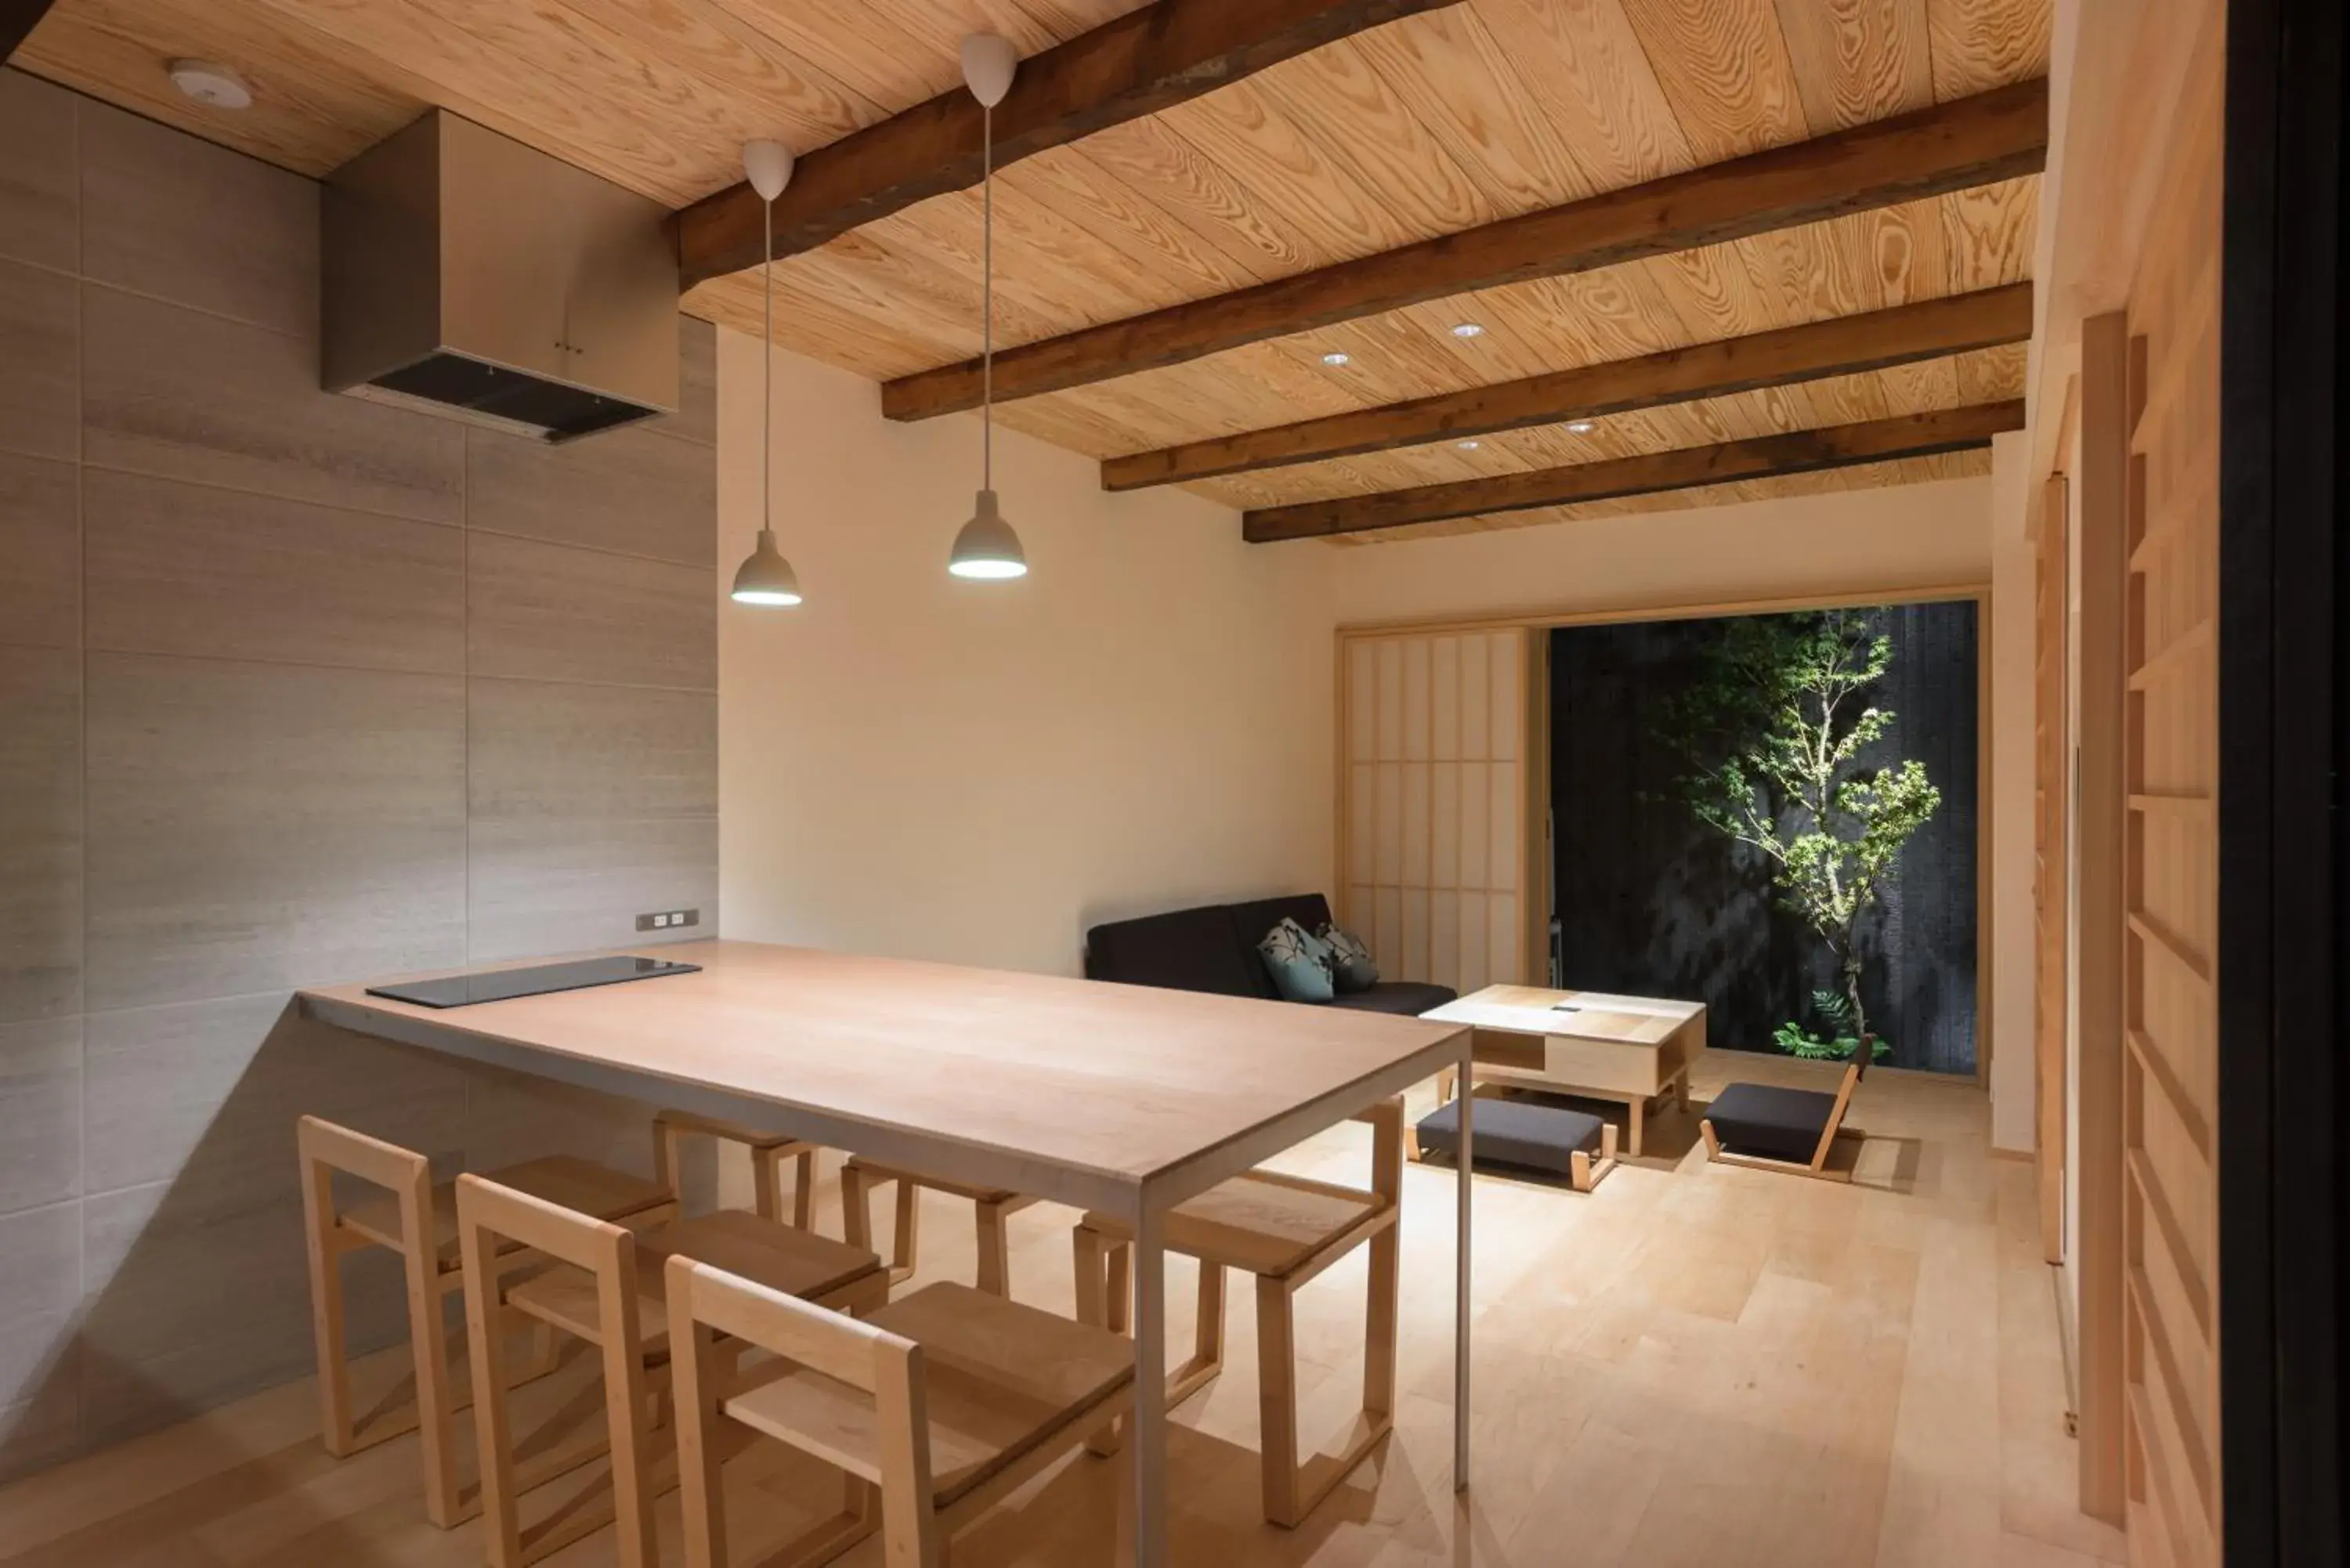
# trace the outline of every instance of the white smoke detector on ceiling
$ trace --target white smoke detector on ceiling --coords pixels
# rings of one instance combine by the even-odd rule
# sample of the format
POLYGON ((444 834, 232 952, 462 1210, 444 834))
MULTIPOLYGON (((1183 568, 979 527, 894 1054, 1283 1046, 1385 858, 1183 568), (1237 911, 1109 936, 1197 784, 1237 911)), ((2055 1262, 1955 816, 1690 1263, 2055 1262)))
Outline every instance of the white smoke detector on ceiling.
POLYGON ((200 60, 180 59, 170 63, 169 78, 184 96, 209 108, 237 111, 250 107, 253 101, 253 90, 240 74, 229 67, 200 60))

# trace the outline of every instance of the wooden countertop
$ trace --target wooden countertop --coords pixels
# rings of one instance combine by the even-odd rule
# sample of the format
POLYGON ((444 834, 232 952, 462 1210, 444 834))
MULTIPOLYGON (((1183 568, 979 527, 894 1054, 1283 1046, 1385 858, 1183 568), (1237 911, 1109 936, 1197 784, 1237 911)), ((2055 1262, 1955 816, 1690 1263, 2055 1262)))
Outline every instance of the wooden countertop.
POLYGON ((1435 1072, 1466 1046, 1459 1023, 723 940, 641 949, 703 967, 702 972, 440 1011, 368 995, 365 983, 301 991, 305 1012, 340 1027, 626 1095, 750 1121, 839 1147, 1068 1201, 1130 1211, 1147 1183, 1159 1201, 1177 1201, 1435 1072))

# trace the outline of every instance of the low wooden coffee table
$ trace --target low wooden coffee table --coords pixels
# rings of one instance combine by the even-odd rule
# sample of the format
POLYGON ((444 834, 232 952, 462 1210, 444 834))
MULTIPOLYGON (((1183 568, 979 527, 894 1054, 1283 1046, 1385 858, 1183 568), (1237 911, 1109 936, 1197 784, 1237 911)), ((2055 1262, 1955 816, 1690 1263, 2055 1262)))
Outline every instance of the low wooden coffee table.
MULTIPOLYGON (((1475 1075, 1478 1079, 1624 1103, 1630 1108, 1627 1155, 1641 1154, 1646 1110, 1659 1097, 1671 1092, 1688 1110, 1690 1065, 1705 1051, 1706 1007, 1701 1003, 1514 985, 1493 985, 1421 1015, 1428 1022, 1470 1026, 1473 1031, 1475 1075)), ((1454 1092, 1454 1072, 1440 1074, 1440 1097, 1449 1100, 1454 1092)))

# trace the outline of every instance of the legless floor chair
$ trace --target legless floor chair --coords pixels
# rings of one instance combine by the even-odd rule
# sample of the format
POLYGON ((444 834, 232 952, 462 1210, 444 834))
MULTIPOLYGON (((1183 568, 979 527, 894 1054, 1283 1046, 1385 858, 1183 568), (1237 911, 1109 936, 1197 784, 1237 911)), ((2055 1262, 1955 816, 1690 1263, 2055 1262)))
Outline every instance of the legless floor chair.
POLYGON ((1708 1105, 1700 1124, 1711 1160, 1835 1180, 1851 1180, 1850 1170, 1831 1168, 1827 1163, 1854 1094, 1866 1074, 1874 1043, 1864 1041, 1849 1061, 1835 1093, 1740 1082, 1727 1086, 1708 1105))
MULTIPOLYGON (((886 1300, 887 1278, 874 1254, 752 1212, 729 1210, 674 1220, 639 1233, 486 1179, 466 1175, 456 1190, 473 1386, 483 1487, 486 1554, 490 1568, 520 1568, 613 1522, 619 1568, 655 1568, 652 1500, 674 1480, 674 1452, 657 1423, 652 1397, 666 1392, 671 1318, 661 1265, 671 1257, 709 1259, 787 1296, 802 1296, 846 1311, 867 1311, 886 1300), (600 1357, 610 1465, 609 1486, 525 1523, 522 1503, 530 1480, 517 1467, 510 1423, 503 1336, 488 1329, 514 1312, 595 1347, 600 1357), (513 1283, 500 1275, 498 1258, 515 1246, 529 1248, 550 1265, 513 1283)), ((695 1118, 667 1118, 662 1128, 664 1171, 675 1175, 678 1137, 689 1131, 758 1147, 764 1136, 695 1118)))
POLYGON ((954 1283, 933 1283, 854 1321, 705 1263, 674 1256, 667 1265, 678 1428, 681 1499, 687 1568, 719 1568, 755 1560, 764 1568, 815 1568, 880 1530, 889 1568, 940 1568, 953 1534, 1085 1440, 1087 1432, 1131 1409, 1132 1344, 1121 1337, 954 1283), (730 1552, 722 1458, 743 1428, 835 1465, 846 1477, 843 1510, 777 1552, 730 1552), (727 1347, 737 1343, 775 1356, 748 1368, 727 1347))
MULTIPOLYGON (((1388 1435, 1393 1425, 1399 1279, 1399 1213, 1403 1151, 1403 1103, 1397 1097, 1356 1116, 1373 1128, 1373 1184, 1370 1192, 1263 1170, 1243 1173, 1175 1208, 1167 1219, 1165 1249, 1200 1261, 1195 1355, 1170 1376, 1167 1400, 1170 1409, 1200 1390, 1222 1369, 1225 1270, 1238 1269, 1256 1278, 1263 1510, 1270 1522, 1293 1529, 1388 1435), (1370 1247, 1362 1412, 1339 1451, 1299 1459, 1294 1299, 1301 1288, 1357 1247, 1370 1247)), ((1123 1330, 1130 1321, 1130 1231, 1114 1217, 1089 1212, 1074 1233, 1077 1310, 1082 1322, 1123 1330)), ((1097 1452, 1108 1446, 1115 1435, 1096 1434, 1097 1452)))
MULTIPOLYGON (((435 1526, 451 1529, 480 1511, 479 1489, 461 1490, 452 1416, 471 1400, 472 1390, 452 1378, 442 1298, 462 1288, 454 1186, 432 1181, 426 1157, 307 1115, 297 1124, 324 1446, 329 1454, 343 1459, 411 1430, 420 1432, 426 1515, 435 1526), (348 1366, 341 1262, 347 1253, 370 1245, 390 1249, 402 1259, 415 1386, 415 1402, 361 1421, 354 1412, 348 1366), (370 1190, 347 1208, 338 1208, 333 1186, 338 1172, 370 1190)), ((668 1186, 566 1156, 507 1167, 492 1174, 502 1185, 617 1224, 650 1224, 675 1214, 675 1199, 668 1186)), ((506 1269, 528 1262, 510 1251, 498 1261, 506 1269)), ((540 1359, 525 1375, 546 1371, 552 1360, 540 1359)))

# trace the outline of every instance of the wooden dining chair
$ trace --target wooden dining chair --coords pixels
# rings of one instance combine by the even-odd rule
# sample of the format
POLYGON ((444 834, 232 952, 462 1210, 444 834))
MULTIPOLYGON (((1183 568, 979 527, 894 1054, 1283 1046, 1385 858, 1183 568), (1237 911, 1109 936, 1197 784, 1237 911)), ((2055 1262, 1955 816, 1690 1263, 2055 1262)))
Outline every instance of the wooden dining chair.
MULTIPOLYGON (((1266 1170, 1250 1170, 1173 1208, 1166 1220, 1164 1250, 1199 1260, 1195 1354, 1169 1377, 1168 1409, 1195 1394, 1222 1370, 1225 1270, 1238 1269, 1256 1278, 1263 1510, 1269 1522, 1295 1528, 1392 1430, 1395 1397, 1399 1276, 1399 1217, 1404 1148, 1402 1099, 1399 1096, 1356 1116, 1373 1128, 1373 1180, 1369 1192, 1266 1170), (1296 1292, 1337 1261, 1367 1243, 1369 1249, 1362 1412, 1339 1451, 1299 1460, 1294 1303, 1296 1292)), ((1131 1322, 1131 1229, 1113 1216, 1087 1212, 1073 1234, 1079 1321, 1124 1331, 1131 1322)), ((1115 1436, 1097 1429, 1090 1439, 1097 1453, 1115 1445, 1115 1436)))
POLYGON ((787 1160, 795 1166, 790 1224, 802 1231, 814 1230, 815 1160, 820 1146, 787 1136, 766 1133, 734 1123, 665 1108, 654 1116, 656 1179, 682 1202, 682 1142, 689 1137, 701 1136, 740 1146, 749 1153, 754 1180, 754 1211, 771 1221, 785 1222, 781 1199, 783 1167, 787 1160))
POLYGON ((1850 1057, 1835 1093, 1739 1081, 1726 1086, 1709 1103, 1699 1122, 1710 1160, 1849 1182, 1851 1169, 1832 1168, 1828 1162, 1854 1095, 1865 1076, 1873 1051, 1874 1040, 1864 1040, 1850 1057))
MULTIPOLYGON (((473 1391, 452 1381, 442 1298, 463 1287, 454 1183, 433 1182, 427 1157, 308 1115, 296 1122, 324 1447, 340 1459, 414 1429, 420 1435, 426 1515, 436 1527, 452 1528, 479 1512, 479 1495, 460 1490, 452 1416, 469 1402, 473 1391), (347 1253, 369 1246, 388 1248, 402 1259, 415 1393, 413 1402, 362 1420, 355 1415, 349 1381, 341 1261, 347 1253), (367 1187, 368 1193, 347 1207, 338 1206, 333 1183, 338 1173, 367 1187)), ((671 1187, 570 1157, 557 1156, 504 1168, 491 1174, 500 1185, 623 1226, 654 1224, 676 1212, 671 1187)), ((542 1373, 552 1364, 542 1358, 525 1371, 542 1373)), ((505 1254, 503 1267, 527 1261, 505 1254)))
POLYGON ((1035 1198, 1006 1189, 980 1187, 902 1169, 860 1158, 850 1158, 842 1168, 844 1236, 853 1245, 872 1246, 871 1199, 875 1188, 896 1183, 895 1228, 889 1262, 892 1284, 903 1282, 917 1269, 920 1190, 932 1189, 973 1201, 977 1248, 976 1285, 984 1293, 1009 1300, 1007 1217, 1036 1201, 1035 1198))
MULTIPOLYGON (((662 1262, 672 1256, 708 1260, 776 1292, 849 1312, 867 1311, 887 1300, 887 1279, 875 1254, 744 1210, 724 1210, 675 1221, 639 1233, 478 1177, 460 1177, 456 1192, 474 1387, 489 1391, 475 1403, 489 1568, 520 1568, 614 1522, 619 1568, 656 1568, 652 1501, 674 1480, 673 1455, 662 1453, 650 1397, 662 1390, 671 1347, 671 1322, 662 1262), (511 1310, 595 1347, 601 1359, 610 1473, 608 1486, 525 1526, 520 1499, 540 1478, 524 1476, 515 1459, 501 1339, 483 1327, 511 1310), (496 1272, 499 1253, 515 1244, 529 1248, 554 1264, 509 1285, 496 1272)), ((688 1129, 672 1120, 666 1139, 688 1129)))
POLYGON ((728 1568, 730 1557, 721 1463, 729 1428, 749 1428, 841 1469, 847 1480, 844 1510, 761 1562, 764 1568, 815 1568, 871 1535, 879 1524, 889 1568, 941 1568, 951 1536, 1082 1442, 1087 1431, 1131 1409, 1133 1346, 1119 1336, 949 1282, 930 1285, 853 1320, 705 1262, 677 1256, 667 1264, 671 1323, 687 1326, 673 1348, 681 1498, 687 1568, 728 1568), (748 1370, 724 1349, 729 1339, 775 1356, 748 1370))

